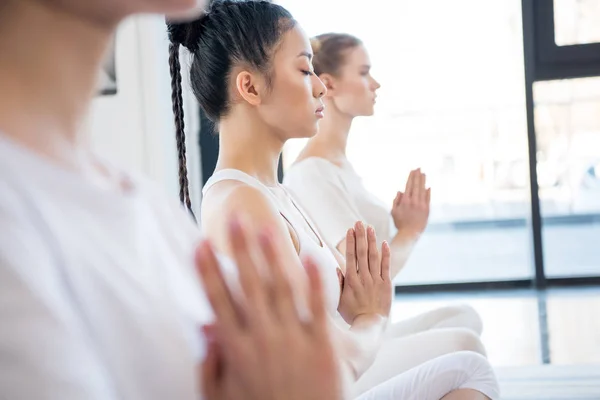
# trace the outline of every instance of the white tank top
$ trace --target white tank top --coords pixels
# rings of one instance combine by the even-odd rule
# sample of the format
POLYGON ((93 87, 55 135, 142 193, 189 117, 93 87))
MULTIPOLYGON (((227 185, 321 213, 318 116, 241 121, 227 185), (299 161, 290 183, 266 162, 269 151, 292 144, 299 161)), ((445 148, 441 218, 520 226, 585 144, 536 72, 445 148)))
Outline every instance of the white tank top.
POLYGON ((383 240, 390 241, 396 233, 391 214, 391 208, 366 189, 360 177, 349 163, 340 167, 323 158, 315 157, 310 157, 293 164, 286 171, 284 179, 284 185, 313 219, 327 242, 337 246, 345 237, 347 229, 353 226, 356 221, 362 221, 374 227, 376 232, 379 246, 383 240))
POLYGON ((323 280, 329 312, 334 317, 338 316, 337 310, 340 296, 340 288, 336 270, 339 266, 338 262, 330 249, 314 227, 316 227, 286 189, 281 184, 276 187, 284 194, 287 201, 282 200, 274 192, 275 188, 268 187, 255 178, 240 170, 232 169, 225 169, 216 172, 206 183, 203 189, 203 198, 206 199, 207 194, 211 187, 220 182, 228 180, 238 181, 255 188, 261 191, 277 209, 282 216, 296 233, 299 246, 299 256, 303 259, 308 256, 317 263, 323 280), (319 241, 318 243, 307 230, 311 230, 319 241))

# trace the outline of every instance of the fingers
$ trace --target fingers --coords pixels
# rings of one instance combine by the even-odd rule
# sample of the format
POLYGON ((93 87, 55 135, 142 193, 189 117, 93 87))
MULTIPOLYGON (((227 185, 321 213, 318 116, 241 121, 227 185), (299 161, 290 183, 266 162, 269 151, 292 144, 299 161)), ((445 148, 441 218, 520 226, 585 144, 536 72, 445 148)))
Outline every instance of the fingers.
POLYGON ((355 224, 356 242, 356 256, 358 267, 358 276, 365 282, 366 279, 370 278, 369 266, 368 251, 368 244, 367 235, 365 227, 363 223, 359 221, 355 224))
POLYGON ((431 188, 428 188, 426 192, 426 204, 429 206, 431 202, 431 188))
POLYGON ((241 321, 236 311, 235 303, 230 291, 224 280, 219 264, 213 250, 208 241, 204 241, 198 246, 195 257, 195 262, 197 270, 201 278, 208 299, 213 309, 217 321, 229 331, 239 329, 241 325, 241 321))
POLYGON ((381 267, 381 278, 385 281, 391 280, 391 252, 388 242, 384 241, 382 246, 381 267))
POLYGON ((425 189, 426 187, 426 181, 427 179, 426 174, 422 173, 420 191, 421 196, 420 199, 421 203, 425 204, 427 201, 427 191, 429 191, 425 189))
POLYGON ((295 304, 292 286, 290 280, 285 272, 282 259, 275 245, 272 233, 268 230, 260 235, 260 244, 271 278, 271 285, 270 289, 272 293, 271 300, 271 306, 279 319, 287 324, 295 324, 299 322, 298 310, 295 304))
POLYGON ((379 252, 377 245, 376 233, 373 227, 369 226, 367 229, 368 251, 369 263, 369 268, 371 276, 373 279, 377 278, 381 276, 381 270, 379 252))
POLYGON ((346 240, 346 275, 349 279, 353 279, 357 274, 357 270, 358 266, 357 262, 356 245, 356 241, 355 230, 352 228, 347 231, 346 240))
POLYGON ((413 169, 410 173, 408 178, 407 181, 405 189, 405 194, 407 197, 411 197, 412 196, 413 188, 413 183, 415 172, 413 169))
POLYGON ((326 304, 323 287, 322 279, 319 273, 318 268, 312 259, 308 259, 304 261, 304 266, 308 277, 309 285, 309 301, 311 313, 313 317, 313 322, 311 325, 315 332, 320 332, 326 330, 327 320, 326 304))
POLYGON ((421 196, 422 186, 422 175, 421 173, 420 168, 412 172, 415 174, 413 175, 412 188, 411 197, 418 200, 421 196))

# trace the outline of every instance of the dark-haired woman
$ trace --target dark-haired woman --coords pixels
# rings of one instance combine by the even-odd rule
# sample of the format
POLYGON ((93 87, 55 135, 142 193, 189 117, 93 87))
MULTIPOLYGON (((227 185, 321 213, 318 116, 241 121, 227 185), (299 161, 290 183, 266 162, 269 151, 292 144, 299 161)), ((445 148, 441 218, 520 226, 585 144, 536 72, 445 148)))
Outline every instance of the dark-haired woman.
MULTIPOLYGON (((384 242, 380 253, 374 231, 360 223, 346 232, 346 264, 322 239, 318 231, 287 191, 277 181, 277 163, 284 143, 290 138, 311 137, 317 133, 318 122, 323 116, 322 98, 327 90, 314 73, 311 62, 313 56, 309 39, 286 9, 267 1, 226 1, 215 2, 205 16, 193 22, 172 27, 171 36, 174 44, 182 44, 193 53, 190 75, 192 87, 203 110, 218 125, 220 145, 219 157, 215 173, 204 188, 202 215, 203 230, 225 254, 232 254, 224 233, 228 215, 243 212, 250 226, 260 226, 265 223, 271 224, 278 249, 290 267, 287 273, 295 282, 296 293, 302 293, 304 286, 298 260, 307 256, 317 260, 326 286, 332 330, 339 344, 342 361, 358 379, 372 364, 386 327, 391 305, 391 280, 389 268, 389 247, 384 242), (338 311, 344 321, 336 318, 338 311)), ((362 395, 360 399, 488 399, 497 397, 497 383, 488 361, 477 353, 459 352, 433 360, 405 373, 388 380, 383 379, 362 395)))
POLYGON ((1 399, 78 400, 255 399, 341 399, 337 362, 327 331, 323 300, 319 299, 319 276, 313 264, 307 264, 312 290, 309 315, 299 315, 285 301, 289 296, 282 266, 268 237, 259 244, 236 222, 229 228, 233 259, 239 264, 241 291, 234 294, 247 297, 242 308, 233 301, 214 255, 206 242, 198 247, 199 231, 177 204, 173 204, 151 184, 112 165, 89 148, 79 129, 95 90, 101 62, 119 22, 133 13, 177 13, 190 11, 196 2, 191 0, 1 0, 0 7, 0 395, 1 399), (260 267, 268 267, 271 273, 269 281, 259 279, 256 260, 249 254, 261 255, 260 267), (212 308, 201 291, 194 267, 194 256, 212 308), (248 323, 248 315, 260 315, 260 325, 248 323), (285 311, 285 323, 277 317, 285 311))
MULTIPOLYGON (((327 87, 327 94, 323 97, 327 112, 319 125, 319 134, 310 139, 297 160, 286 171, 284 184, 316 223, 326 242, 335 246, 343 253, 346 245, 345 228, 358 220, 373 226, 378 237, 390 243, 392 277, 399 273, 406 262, 413 247, 426 226, 429 214, 430 190, 426 188, 426 177, 419 169, 410 172, 404 191, 397 194, 390 209, 364 187, 361 179, 346 156, 346 147, 354 118, 373 115, 375 102, 380 85, 370 73, 371 63, 367 50, 360 40, 352 35, 340 33, 327 33, 311 39, 314 71, 327 87)), ((483 323, 475 310, 467 306, 447 306, 390 325, 386 333, 389 340, 385 342, 373 368, 359 381, 358 386, 364 389, 368 386, 372 374, 388 376, 393 371, 400 372, 441 355, 463 350, 475 351, 485 355, 485 350, 480 338, 483 323)))

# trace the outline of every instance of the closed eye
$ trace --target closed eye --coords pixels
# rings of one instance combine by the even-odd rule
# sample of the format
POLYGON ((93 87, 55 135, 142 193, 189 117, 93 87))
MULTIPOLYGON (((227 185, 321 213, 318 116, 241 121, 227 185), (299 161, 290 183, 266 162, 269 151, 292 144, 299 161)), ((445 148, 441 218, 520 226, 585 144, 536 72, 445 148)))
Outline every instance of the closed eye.
POLYGON ((302 70, 302 72, 304 75, 311 76, 315 74, 312 71, 308 70, 302 70))

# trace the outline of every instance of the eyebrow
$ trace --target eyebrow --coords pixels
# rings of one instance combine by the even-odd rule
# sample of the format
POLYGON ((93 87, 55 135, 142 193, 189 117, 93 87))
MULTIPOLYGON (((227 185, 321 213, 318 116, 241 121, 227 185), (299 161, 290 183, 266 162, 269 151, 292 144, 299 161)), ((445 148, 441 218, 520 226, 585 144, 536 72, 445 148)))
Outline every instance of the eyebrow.
POLYGON ((306 51, 301 51, 303 52, 299 53, 297 57, 307 57, 309 61, 312 60, 313 56, 314 55, 306 51))

